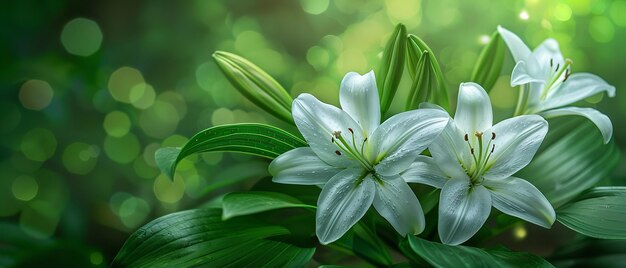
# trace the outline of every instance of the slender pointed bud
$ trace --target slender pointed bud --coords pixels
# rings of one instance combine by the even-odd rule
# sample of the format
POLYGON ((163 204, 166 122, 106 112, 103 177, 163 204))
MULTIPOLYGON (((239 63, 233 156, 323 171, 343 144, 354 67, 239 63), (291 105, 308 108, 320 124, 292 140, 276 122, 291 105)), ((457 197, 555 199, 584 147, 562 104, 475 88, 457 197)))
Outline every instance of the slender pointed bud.
POLYGON ((293 100, 288 92, 272 77, 256 65, 242 57, 231 53, 220 51, 216 51, 212 56, 219 68, 232 85, 243 95, 252 102, 267 112, 287 122, 292 123, 291 107, 293 100))
POLYGON ((495 132, 490 133, 492 134, 492 138, 490 139, 495 140, 496 136, 495 132))
POLYGON ((341 155, 341 152, 338 150, 337 151, 336 149, 335 154, 339 156, 341 155))
POLYGON ((505 55, 507 48, 502 38, 497 30, 491 35, 489 43, 484 47, 474 67, 470 81, 475 82, 483 86, 484 89, 488 92, 492 89, 500 75, 504 60, 505 55))
POLYGON ((407 40, 407 66, 410 74, 413 80, 413 84, 411 88, 410 97, 407 103, 407 109, 411 109, 418 108, 419 104, 412 100, 420 101, 418 100, 426 97, 426 101, 436 104, 448 110, 449 106, 448 94, 440 66, 433 52, 424 41, 415 35, 409 34, 407 40), (428 77, 428 81, 418 82, 428 77), (422 91, 419 96, 415 93, 422 91), (418 70, 421 65, 423 70, 418 70), (420 90, 426 88, 429 90, 420 90))
POLYGON ((380 103, 381 113, 384 114, 389 108, 395 95, 403 73, 406 49, 406 44, 405 39, 407 34, 406 27, 402 24, 398 24, 386 45, 381 63, 377 72, 376 73, 376 82, 380 98, 380 103))
POLYGON ((465 134, 464 136, 464 140, 466 141, 470 140, 468 138, 468 134, 465 134))

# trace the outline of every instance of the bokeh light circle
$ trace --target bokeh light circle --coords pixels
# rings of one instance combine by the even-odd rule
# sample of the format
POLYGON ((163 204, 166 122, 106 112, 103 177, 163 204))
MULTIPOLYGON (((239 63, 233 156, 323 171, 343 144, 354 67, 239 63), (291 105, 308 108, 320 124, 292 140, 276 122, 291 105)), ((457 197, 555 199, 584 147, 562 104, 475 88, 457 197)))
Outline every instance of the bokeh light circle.
POLYGON ((102 42, 103 36, 99 26, 95 21, 84 18, 77 18, 68 22, 64 27, 61 34, 61 42, 68 53, 79 56, 90 56, 99 50, 102 42))
POLYGON ((104 150, 106 155, 112 160, 118 163, 122 164, 126 164, 132 162, 138 155, 140 151, 140 146, 139 141, 135 135, 129 132, 126 136, 120 137, 106 136, 104 143, 104 150))
POLYGON ((36 197, 38 193, 39 187, 37 181, 33 178, 29 176, 20 176, 13 181, 11 189, 13 194, 16 199, 23 201, 29 201, 36 197))
POLYGON ((57 141, 55 135, 49 130, 41 128, 37 128, 29 130, 23 137, 21 142, 20 147, 23 154, 29 159, 34 161, 43 162, 47 160, 53 156, 56 150, 57 146, 57 141))
POLYGON ((137 85, 145 83, 143 76, 140 71, 134 68, 125 66, 118 69, 113 72, 110 76, 108 82, 108 88, 111 95, 114 99, 120 102, 127 103, 131 103, 130 96, 132 89, 137 85))
POLYGON ((71 144, 64 150, 63 155, 63 163, 65 167, 69 172, 80 175, 85 175, 92 171, 96 165, 99 154, 99 149, 95 146, 80 142, 76 142, 71 144))
POLYGON ((53 97, 54 93, 49 83, 41 80, 34 79, 26 82, 21 86, 19 93, 19 99, 23 106, 28 109, 33 110, 41 110, 47 107, 50 103, 53 97))
POLYGON ((106 115, 103 123, 103 127, 108 135, 115 137, 121 137, 125 135, 129 132, 131 126, 131 122, 129 117, 123 112, 119 111, 113 111, 106 115))

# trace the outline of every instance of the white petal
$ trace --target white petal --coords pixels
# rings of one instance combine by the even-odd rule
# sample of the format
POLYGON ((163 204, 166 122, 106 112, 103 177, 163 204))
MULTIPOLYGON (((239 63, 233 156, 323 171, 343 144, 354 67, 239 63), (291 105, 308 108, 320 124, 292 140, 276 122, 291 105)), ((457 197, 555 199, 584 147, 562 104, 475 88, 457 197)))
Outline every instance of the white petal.
POLYGON ((565 62, 557 41, 551 38, 549 38, 536 47, 532 53, 532 57, 543 67, 546 68, 553 67, 554 70, 558 64, 562 67, 565 62), (552 62, 552 66, 550 66, 550 62, 552 62))
POLYGON ((516 62, 525 59, 531 52, 527 45, 516 35, 512 32, 498 25, 498 31, 507 45, 513 57, 516 62))
POLYGON ((525 180, 514 177, 497 180, 485 180, 483 185, 491 192, 493 205, 497 209, 504 213, 508 214, 549 229, 555 221, 556 217, 555 212, 552 206, 542 193, 534 186, 525 180))
POLYGON ((535 73, 532 68, 529 67, 526 61, 522 60, 517 62, 512 72, 511 79, 511 86, 513 87, 526 84, 535 82, 545 84, 544 78, 535 73))
POLYGON ((546 110, 559 107, 570 104, 575 102, 597 94, 599 93, 606 92, 609 97, 613 97, 615 94, 615 87, 609 84, 601 78, 595 75, 588 73, 574 73, 552 93, 548 97, 541 107, 541 110, 546 110))
POLYGON ((489 129, 492 125, 492 108, 489 97, 484 89, 479 84, 469 82, 467 83, 461 83, 459 90, 457 108, 455 112, 454 120, 461 130, 470 135, 471 135, 478 131, 483 131, 489 129))
POLYGON ((449 178, 437 165, 433 158, 427 156, 419 155, 414 162, 410 165, 408 169, 401 174, 402 178, 407 182, 424 184, 438 188, 442 188, 449 178))
POLYGON ((356 163, 347 158, 347 154, 343 152, 340 156, 335 153, 339 149, 331 140, 333 131, 341 131, 344 137, 351 137, 348 128, 353 129, 357 141, 363 140, 361 129, 357 123, 346 113, 338 108, 321 102, 313 96, 309 94, 302 94, 293 101, 292 112, 295 123, 313 151, 325 162, 336 167, 348 167, 356 163))
POLYGON ((316 218, 316 234, 320 242, 325 245, 333 242, 340 238, 357 222, 362 218, 372 204, 376 191, 373 178, 369 174, 357 186, 357 182, 361 177, 365 176, 365 172, 361 169, 347 169, 337 174, 326 183, 321 192, 317 203, 316 218))
POLYGON ((280 155, 271 162, 268 169, 273 178, 273 182, 288 184, 311 185, 323 185, 332 177, 342 170, 342 169, 331 166, 320 159, 313 151, 310 147, 302 147, 300 148, 293 149, 280 155))
POLYGON ((419 202, 412 190, 400 176, 384 177, 383 184, 375 183, 376 187, 376 195, 373 204, 378 213, 382 216, 394 227, 397 232, 403 236, 410 234, 415 235, 420 233, 424 230, 425 222, 423 211, 419 202))
POLYGON ((438 229, 439 235, 442 242, 449 245, 457 245, 466 241, 470 238, 480 229, 487 219, 490 213, 491 207, 491 194, 482 186, 475 186, 470 188, 468 180, 460 179, 451 179, 443 187, 440 195, 438 229))
POLYGON ((371 146, 370 158, 377 164, 375 167, 377 173, 387 176, 395 175, 407 169, 416 157, 429 145, 433 142, 449 122, 449 117, 446 112, 436 109, 419 109, 398 114, 385 121, 380 127, 376 129, 370 140, 371 146))
POLYGON ((526 166, 532 159, 544 138, 548 130, 548 123, 541 117, 537 115, 523 115, 501 121, 490 130, 497 135, 493 143, 495 145, 493 154, 491 157, 488 165, 492 165, 490 169, 485 173, 484 177, 495 179, 507 178, 526 166))
POLYGON ((568 107, 541 112, 543 113, 539 113, 546 118, 551 118, 568 115, 573 115, 584 116, 595 124, 602 134, 603 138, 605 144, 609 142, 612 136, 613 129, 611 121, 608 116, 605 115, 594 109, 590 108, 568 107))
POLYGON ((421 102, 419 105, 419 109, 437 109, 442 111, 447 112, 444 108, 436 104, 431 103, 427 102, 421 102))
POLYGON ((436 164, 444 173, 450 177, 460 178, 466 176, 466 173, 462 165, 463 164, 468 171, 472 163, 469 145, 464 140, 465 133, 458 128, 455 121, 451 121, 448 125, 436 140, 429 146, 429 150, 436 164))
POLYGON ((380 107, 378 91, 373 70, 362 76, 355 72, 351 72, 345 75, 341 83, 340 90, 340 94, 339 98, 342 109, 348 113, 362 128, 363 133, 368 136, 377 128, 380 123, 380 107))

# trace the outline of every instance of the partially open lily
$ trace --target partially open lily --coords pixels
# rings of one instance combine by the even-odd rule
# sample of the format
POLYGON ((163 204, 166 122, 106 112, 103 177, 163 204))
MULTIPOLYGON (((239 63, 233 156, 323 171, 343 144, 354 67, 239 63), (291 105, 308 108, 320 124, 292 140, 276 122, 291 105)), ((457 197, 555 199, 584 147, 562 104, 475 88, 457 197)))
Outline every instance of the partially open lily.
POLYGON ((607 116, 592 108, 563 107, 604 91, 612 98, 615 94, 615 87, 610 85, 598 76, 588 73, 571 73, 572 60, 564 58, 560 51, 557 41, 551 38, 546 40, 531 52, 519 37, 505 28, 499 26, 498 30, 507 45, 516 63, 511 76, 511 86, 522 85, 521 97, 516 114, 539 114, 547 118, 569 115, 584 116, 593 122, 601 132, 605 143, 611 140, 612 132, 612 125, 610 120, 607 116))
POLYGON ((553 207, 538 189, 524 179, 511 176, 529 163, 538 149, 548 129, 547 121, 537 115, 523 115, 502 121, 492 127, 492 110, 489 97, 482 87, 474 83, 463 83, 460 87, 457 106, 454 119, 429 148, 432 158, 420 155, 408 170, 400 174, 406 181, 426 184, 442 189, 440 194, 438 232, 443 243, 455 245, 465 242, 479 230, 488 217, 492 206, 504 213, 517 217, 549 229, 555 220, 555 213, 553 207))
POLYGON ((373 71, 362 76, 352 72, 346 75, 341 83, 339 99, 342 109, 321 102, 310 94, 301 94, 293 103, 292 112, 295 123, 310 147, 293 149, 277 157, 270 165, 269 170, 273 177, 274 182, 280 183, 323 186, 317 205, 316 224, 316 234, 322 244, 328 244, 340 238, 365 214, 372 204, 379 213, 402 235, 422 233, 424 226, 424 215, 418 200, 403 178, 399 174, 407 169, 415 159, 442 131, 449 122, 449 117, 445 112, 435 109, 423 109, 400 113, 380 124, 380 109, 379 98, 373 71))

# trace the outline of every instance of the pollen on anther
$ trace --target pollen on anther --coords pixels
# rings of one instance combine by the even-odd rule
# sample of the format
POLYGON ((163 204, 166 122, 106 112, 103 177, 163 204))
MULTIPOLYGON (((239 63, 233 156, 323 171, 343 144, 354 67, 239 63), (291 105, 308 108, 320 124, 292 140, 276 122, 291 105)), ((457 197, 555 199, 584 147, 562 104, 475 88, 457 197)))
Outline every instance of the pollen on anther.
POLYGON ((473 156, 474 154, 474 148, 470 148, 470 151, 473 156))
POLYGON ((492 134, 492 135, 491 139, 494 140, 495 140, 496 136, 495 132, 490 133, 492 134))
POLYGON ((468 134, 465 134, 464 136, 464 140, 467 141, 468 141, 468 134))
POLYGON ((349 131, 353 134, 354 134, 354 132, 352 128, 348 128, 349 131))
POLYGON ((493 144, 491 151, 491 153, 493 153, 495 149, 495 144, 493 144))
POLYGON ((336 149, 335 154, 340 155, 341 155, 341 153, 338 149, 337 151, 336 149))

